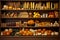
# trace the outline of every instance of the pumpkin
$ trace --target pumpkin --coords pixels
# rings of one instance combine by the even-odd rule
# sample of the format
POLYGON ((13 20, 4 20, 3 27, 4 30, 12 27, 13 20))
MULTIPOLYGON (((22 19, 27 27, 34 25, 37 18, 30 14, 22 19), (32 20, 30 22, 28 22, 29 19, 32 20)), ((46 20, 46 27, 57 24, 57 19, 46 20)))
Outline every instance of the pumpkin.
POLYGON ((34 20, 29 20, 28 23, 28 25, 33 25, 34 24, 34 20))

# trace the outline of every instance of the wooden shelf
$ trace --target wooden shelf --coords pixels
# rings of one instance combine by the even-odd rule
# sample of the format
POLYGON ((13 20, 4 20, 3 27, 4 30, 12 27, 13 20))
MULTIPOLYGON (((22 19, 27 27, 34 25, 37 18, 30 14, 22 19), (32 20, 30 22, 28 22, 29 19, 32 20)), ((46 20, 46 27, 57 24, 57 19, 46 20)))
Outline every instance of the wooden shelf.
POLYGON ((25 21, 23 20, 27 21, 30 20, 34 20, 45 21, 58 21, 60 19, 58 18, 1 18, 1 20, 8 21, 12 20, 12 21, 16 20, 14 21, 18 20, 19 21, 20 20, 25 21))
POLYGON ((34 38, 32 37, 36 38, 45 37, 60 37, 57 35, 52 35, 54 36, 50 35, 51 36, 45 35, 47 36, 44 35, 40 36, 42 35, 38 36, 0 36, 0 37, 4 37, 9 38, 7 37, 12 38, 18 37, 21 38, 19 37, 26 38, 34 38))
POLYGON ((8 37, 4 36, 0 36, 0 39, 3 40, 60 40, 60 37, 56 36, 6 36, 8 37))
POLYGON ((3 17, 0 19, 60 19, 58 18, 18 18, 20 17, 14 18, 12 18, 8 17, 10 18, 3 17))
POLYGON ((26 9, 14 10, 3 10, 3 9, 0 11, 59 11, 59 9, 47 9, 45 10, 41 9, 43 10, 39 9, 26 9))
POLYGON ((59 1, 57 0, 0 0, 1 1, 59 1))
POLYGON ((0 28, 59 28, 59 26, 49 26, 41 27, 43 26, 38 27, 30 26, 26 27, 22 27, 14 26, 9 26, 5 27, 1 26, 0 28))

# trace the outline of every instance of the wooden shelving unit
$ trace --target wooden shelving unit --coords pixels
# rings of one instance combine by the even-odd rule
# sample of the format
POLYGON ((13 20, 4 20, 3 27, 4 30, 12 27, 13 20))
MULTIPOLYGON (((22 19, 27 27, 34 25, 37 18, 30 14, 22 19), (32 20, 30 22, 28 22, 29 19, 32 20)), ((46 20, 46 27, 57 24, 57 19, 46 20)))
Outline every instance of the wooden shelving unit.
MULTIPOLYGON (((1 24, 7 22, 13 22, 14 20, 14 22, 22 20, 22 21, 26 21, 31 19, 35 21, 35 20, 44 21, 49 21, 54 23, 54 21, 57 21, 59 24, 59 26, 47 26, 41 27, 43 26, 38 27, 32 26, 23 27, 19 26, 2 26, 0 25, 0 40, 60 40, 60 1, 58 0, 0 0, 0 24, 1 24), (44 10, 38 9, 27 9, 13 10, 6 10, 2 9, 4 4, 2 6, 2 2, 6 2, 4 3, 11 2, 55 2, 53 3, 58 2, 59 6, 58 4, 58 9, 50 9, 52 8, 44 10), (37 35, 33 36, 35 35, 29 36, 10 36, 12 35, 8 36, 1 35, 1 31, 5 29, 10 29, 8 28, 17 29, 21 29, 19 28, 23 29, 21 28, 30 29, 44 29, 42 28, 50 29, 56 31, 58 31, 59 34, 57 35, 41 35, 37 36, 39 35, 35 36, 37 35), (49 12, 53 11, 51 12, 58 11, 58 17, 56 18, 23 18, 15 17, 17 18, 13 17, 4 17, 1 15, 5 12, 36 12, 34 11, 38 12, 47 12, 48 15, 48 11, 49 12)), ((41 14, 42 14, 43 13, 41 13, 41 14)))

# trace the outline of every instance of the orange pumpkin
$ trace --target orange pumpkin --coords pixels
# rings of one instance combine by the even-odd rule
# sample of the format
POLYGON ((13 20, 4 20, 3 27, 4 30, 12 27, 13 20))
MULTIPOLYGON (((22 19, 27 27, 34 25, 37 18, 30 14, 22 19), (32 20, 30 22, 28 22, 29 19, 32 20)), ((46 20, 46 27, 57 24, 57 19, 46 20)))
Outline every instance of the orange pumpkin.
POLYGON ((5 31, 4 30, 3 35, 10 35, 10 32, 9 31, 5 31))
POLYGON ((34 24, 34 20, 29 20, 28 23, 29 25, 33 25, 34 24))
POLYGON ((25 32, 21 30, 20 29, 19 33, 22 34, 25 32))

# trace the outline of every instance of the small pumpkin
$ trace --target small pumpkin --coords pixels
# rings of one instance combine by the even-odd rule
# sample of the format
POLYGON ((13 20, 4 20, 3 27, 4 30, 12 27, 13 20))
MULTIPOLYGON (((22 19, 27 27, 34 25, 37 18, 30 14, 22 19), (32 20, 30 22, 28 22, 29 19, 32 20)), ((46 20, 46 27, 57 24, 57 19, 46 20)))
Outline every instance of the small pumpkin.
POLYGON ((28 25, 33 25, 34 24, 34 20, 29 20, 28 23, 28 25))

